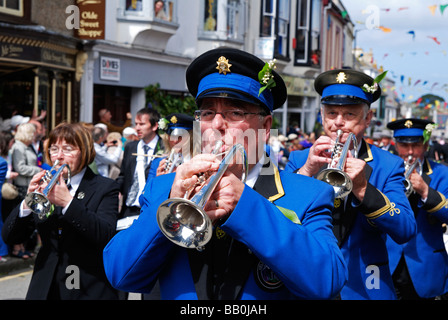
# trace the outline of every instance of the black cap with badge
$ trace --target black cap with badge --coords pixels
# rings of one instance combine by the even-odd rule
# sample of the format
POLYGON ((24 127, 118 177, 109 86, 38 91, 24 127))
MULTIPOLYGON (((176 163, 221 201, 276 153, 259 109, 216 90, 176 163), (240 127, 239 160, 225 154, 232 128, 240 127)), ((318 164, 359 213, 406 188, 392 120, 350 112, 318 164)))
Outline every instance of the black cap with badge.
POLYGON ((388 128, 394 131, 394 137, 397 142, 404 143, 413 143, 422 141, 426 142, 425 139, 425 132, 430 134, 433 128, 430 128, 429 124, 434 126, 434 122, 428 120, 412 118, 407 118, 394 121, 387 124, 387 128, 388 128))
POLYGON ((196 99, 199 106, 202 98, 209 97, 214 97, 235 99, 263 106, 271 112, 275 109, 280 108, 286 100, 287 92, 284 82, 280 76, 274 70, 273 63, 266 63, 257 57, 249 53, 237 49, 222 47, 204 53, 195 59, 188 68, 186 74, 187 85, 190 92, 196 99))
POLYGON ((317 77, 314 84, 316 90, 321 96, 321 103, 331 105, 352 105, 364 103, 369 105, 378 99, 381 95, 381 90, 379 83, 385 76, 388 71, 384 72, 374 79, 363 72, 349 69, 336 69, 334 70, 326 71, 317 77))
POLYGON ((169 135, 182 135, 182 131, 179 129, 188 130, 192 130, 194 121, 195 121, 194 117, 186 114, 180 113, 172 113, 165 118, 161 118, 159 121, 159 129, 165 131, 169 135))

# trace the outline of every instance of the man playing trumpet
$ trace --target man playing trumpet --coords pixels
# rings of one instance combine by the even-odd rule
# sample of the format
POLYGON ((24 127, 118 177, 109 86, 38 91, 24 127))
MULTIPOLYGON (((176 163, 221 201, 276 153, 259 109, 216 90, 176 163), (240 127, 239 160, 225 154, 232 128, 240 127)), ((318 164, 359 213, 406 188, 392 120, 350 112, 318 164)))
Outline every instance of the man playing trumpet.
POLYGON ((349 276, 348 281, 341 293, 341 299, 396 299, 388 264, 388 258, 384 238, 386 233, 398 243, 406 243, 415 233, 415 220, 404 192, 404 165, 401 159, 372 145, 367 144, 363 138, 365 130, 369 127, 373 113, 369 105, 380 97, 381 89, 374 79, 361 72, 345 69, 326 71, 315 79, 315 89, 322 96, 321 101, 322 105, 321 112, 325 135, 318 138, 311 148, 303 151, 292 152, 285 170, 312 177, 317 176, 331 161, 330 155, 339 129, 343 132, 340 142, 344 144, 350 133, 354 134, 358 143, 357 159, 349 151, 343 171, 351 178, 353 186, 351 191, 345 199, 336 199, 333 217, 334 231, 348 267, 349 276))
POLYGON ((421 170, 416 169, 409 173, 409 182, 412 186, 412 191, 408 197, 417 222, 417 233, 410 241, 404 244, 398 244, 389 237, 386 242, 389 254, 390 267, 398 297, 404 300, 429 299, 442 295, 448 291, 448 256, 444 245, 443 236, 444 230, 442 223, 448 223, 448 206, 446 198, 448 194, 448 168, 444 165, 436 162, 425 157, 425 153, 428 149, 429 141, 434 125, 430 120, 413 119, 401 119, 390 123, 386 126, 393 131, 398 155, 407 161, 409 156, 412 162, 418 161, 422 163, 421 170))
POLYGON ((104 262, 109 281, 118 289, 134 292, 150 292, 155 281, 159 280, 162 299, 245 299, 332 298, 337 295, 346 280, 346 268, 331 228, 331 211, 334 197, 332 188, 326 184, 303 176, 279 172, 263 149, 269 138, 273 109, 281 107, 286 99, 286 88, 282 79, 273 69, 272 64, 266 64, 251 54, 231 48, 219 48, 205 53, 192 62, 186 73, 188 89, 196 98, 199 109, 196 113, 202 135, 203 148, 207 153, 197 155, 177 168, 175 173, 162 175, 150 181, 142 200, 142 209, 139 219, 128 229, 117 234, 104 251, 104 262), (249 173, 245 184, 240 180, 241 174, 236 169, 240 164, 231 165, 219 181, 204 208, 206 213, 214 225, 212 238, 201 251, 177 246, 162 233, 157 223, 157 212, 160 205, 168 199, 184 197, 204 173, 215 173, 221 163, 217 154, 231 150, 236 143, 243 145, 247 153, 249 173), (209 153, 219 140, 224 144, 213 154, 209 153), (259 78, 259 73, 262 69, 265 77, 259 78))

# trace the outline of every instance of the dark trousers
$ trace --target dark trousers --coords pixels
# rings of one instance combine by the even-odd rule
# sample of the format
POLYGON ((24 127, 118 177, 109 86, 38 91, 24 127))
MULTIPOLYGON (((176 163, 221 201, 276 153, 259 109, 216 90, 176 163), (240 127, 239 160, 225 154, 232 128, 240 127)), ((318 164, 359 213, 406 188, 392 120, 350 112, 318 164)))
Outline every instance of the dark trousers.
POLYGON ((140 213, 141 208, 137 206, 133 206, 129 207, 125 206, 122 212, 122 218, 130 217, 131 216, 139 215, 140 213))
MULTIPOLYGON (((398 300, 428 300, 424 298, 419 297, 415 289, 406 264, 404 257, 402 256, 397 267, 392 276, 397 297, 398 300)), ((430 299, 431 301, 435 299, 430 299)))

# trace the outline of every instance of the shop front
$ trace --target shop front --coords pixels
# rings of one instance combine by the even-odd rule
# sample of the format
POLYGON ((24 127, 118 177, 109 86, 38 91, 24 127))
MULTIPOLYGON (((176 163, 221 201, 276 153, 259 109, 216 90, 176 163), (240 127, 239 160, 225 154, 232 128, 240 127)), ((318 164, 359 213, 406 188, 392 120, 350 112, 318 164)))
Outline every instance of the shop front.
POLYGON ((172 95, 183 95, 187 94, 185 79, 185 72, 192 59, 188 58, 150 51, 146 49, 95 42, 91 42, 83 47, 89 56, 85 66, 85 72, 81 82, 81 110, 80 121, 97 123, 98 119, 98 111, 103 108, 109 109, 113 117, 112 122, 116 125, 121 125, 125 122, 127 112, 131 112, 134 116, 139 109, 148 106, 145 94, 145 88, 150 85, 160 84, 160 89, 172 95))
POLYGON ((79 40, 47 32, 42 27, 21 27, 5 26, 0 29, 0 103, 1 115, 4 120, 14 114, 20 114, 26 116, 39 115, 43 112, 46 112, 45 122, 47 129, 51 130, 59 123, 63 121, 73 122, 78 121, 80 112, 79 95, 79 70, 83 68, 79 58, 81 53, 78 49, 79 40))
POLYGON ((298 76, 282 75, 284 81, 287 88, 288 98, 287 103, 280 109, 275 111, 274 115, 280 125, 279 126, 281 133, 286 134, 294 127, 298 127, 303 133, 309 133, 313 131, 315 123, 316 122, 320 106, 318 96, 314 89, 314 79, 303 78, 298 76))

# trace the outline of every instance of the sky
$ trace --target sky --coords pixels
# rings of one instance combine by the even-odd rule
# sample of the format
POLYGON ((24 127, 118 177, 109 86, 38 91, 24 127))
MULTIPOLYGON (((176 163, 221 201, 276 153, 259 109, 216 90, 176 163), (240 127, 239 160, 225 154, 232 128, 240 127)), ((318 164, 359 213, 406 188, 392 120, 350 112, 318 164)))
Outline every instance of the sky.
POLYGON ((357 30, 356 46, 366 52, 372 50, 378 67, 382 66, 388 72, 387 77, 395 81, 395 89, 400 100, 407 102, 411 102, 428 93, 440 96, 448 103, 448 0, 341 0, 357 30))

